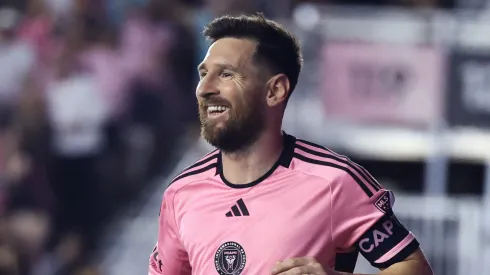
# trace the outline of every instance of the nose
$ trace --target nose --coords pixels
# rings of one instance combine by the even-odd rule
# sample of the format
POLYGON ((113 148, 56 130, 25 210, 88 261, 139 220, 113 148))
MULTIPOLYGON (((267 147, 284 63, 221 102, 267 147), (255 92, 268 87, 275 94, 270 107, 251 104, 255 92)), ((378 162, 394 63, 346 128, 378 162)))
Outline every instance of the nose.
POLYGON ((200 97, 204 98, 219 94, 220 93, 218 88, 215 82, 212 78, 208 77, 204 77, 199 83, 196 90, 196 95, 198 98, 200 97))

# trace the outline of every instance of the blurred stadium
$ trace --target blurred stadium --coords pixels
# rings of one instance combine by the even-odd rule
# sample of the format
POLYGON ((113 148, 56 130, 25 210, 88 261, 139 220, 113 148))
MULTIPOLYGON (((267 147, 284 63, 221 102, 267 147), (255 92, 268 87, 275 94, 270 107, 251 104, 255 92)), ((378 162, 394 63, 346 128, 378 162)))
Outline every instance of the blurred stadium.
MULTIPOLYGON (((118 274, 123 275, 146 274, 149 256, 157 237, 157 220, 161 197, 170 177, 208 151, 209 147, 200 139, 194 91, 198 76, 195 69, 207 50, 207 44, 200 35, 203 25, 218 15, 260 12, 284 24, 301 39, 306 64, 298 87, 289 104, 284 128, 287 132, 329 147, 360 163, 396 194, 395 210, 399 217, 419 238, 436 274, 453 275, 490 274, 490 3, 485 0, 248 0, 0 0, 0 275, 118 274)), ((376 271, 360 258, 356 271, 366 273, 376 271)))

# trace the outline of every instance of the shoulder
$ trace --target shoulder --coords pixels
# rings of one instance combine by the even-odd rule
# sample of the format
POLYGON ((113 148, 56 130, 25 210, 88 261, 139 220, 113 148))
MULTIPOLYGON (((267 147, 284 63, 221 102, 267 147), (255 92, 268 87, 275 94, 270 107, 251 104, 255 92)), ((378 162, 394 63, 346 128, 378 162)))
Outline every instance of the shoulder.
POLYGON ((218 163, 219 150, 214 150, 201 158, 180 172, 171 180, 166 189, 165 193, 175 192, 190 183, 208 178, 214 176, 218 163))
POLYGON ((378 182, 374 178, 366 169, 357 163, 349 159, 347 156, 339 154, 325 147, 312 142, 300 139, 296 139, 294 153, 294 169, 312 175, 323 178, 327 181, 331 183, 334 188, 350 188, 352 184, 357 185, 370 197, 382 188, 378 182))
POLYGON ((339 154, 321 145, 302 139, 296 139, 295 143, 294 156, 295 164, 294 169, 303 171, 327 179, 331 181, 343 178, 355 172, 359 173, 361 169, 359 165, 348 158, 347 156, 339 154))

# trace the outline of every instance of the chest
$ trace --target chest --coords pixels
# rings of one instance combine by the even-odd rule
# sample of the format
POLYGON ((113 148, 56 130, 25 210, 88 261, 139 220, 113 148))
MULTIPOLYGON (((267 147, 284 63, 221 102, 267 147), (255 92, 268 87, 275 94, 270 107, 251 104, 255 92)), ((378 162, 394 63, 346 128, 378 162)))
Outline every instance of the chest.
POLYGON ((306 192, 300 188, 282 189, 263 188, 263 192, 252 192, 221 196, 208 194, 208 199, 214 196, 215 200, 204 199, 193 201, 182 214, 178 222, 180 226, 180 236, 185 248, 188 252, 191 263, 202 268, 215 268, 219 266, 232 268, 240 268, 240 263, 245 261, 246 273, 251 274, 255 272, 262 273, 270 270, 276 261, 293 257, 312 256, 329 264, 334 253, 331 241, 331 231, 330 198, 327 190, 320 189, 315 192, 306 192))

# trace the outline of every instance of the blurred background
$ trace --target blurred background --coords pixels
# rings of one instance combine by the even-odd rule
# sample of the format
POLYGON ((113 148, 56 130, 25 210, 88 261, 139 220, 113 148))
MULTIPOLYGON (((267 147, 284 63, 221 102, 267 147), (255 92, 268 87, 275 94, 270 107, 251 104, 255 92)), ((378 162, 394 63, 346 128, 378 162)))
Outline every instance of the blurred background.
MULTIPOLYGON (((304 49, 305 67, 298 87, 289 104, 284 128, 287 132, 329 147, 350 157, 364 166, 384 185, 396 193, 395 210, 399 217, 418 237, 437 274, 453 275, 490 274, 490 6, 487 0, 247 0, 0 0, 0 275, 47 275, 146 274, 149 256, 157 237, 157 219, 162 194, 171 177, 211 149, 200 139, 194 91, 197 80, 196 68, 209 46, 200 34, 204 25, 217 15, 259 12, 284 24, 300 38, 304 49)), ((375 271, 361 258, 357 267, 358 273, 375 271)))

